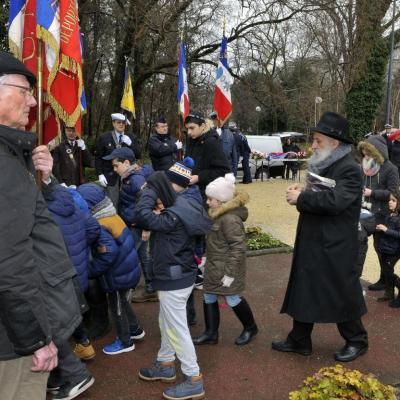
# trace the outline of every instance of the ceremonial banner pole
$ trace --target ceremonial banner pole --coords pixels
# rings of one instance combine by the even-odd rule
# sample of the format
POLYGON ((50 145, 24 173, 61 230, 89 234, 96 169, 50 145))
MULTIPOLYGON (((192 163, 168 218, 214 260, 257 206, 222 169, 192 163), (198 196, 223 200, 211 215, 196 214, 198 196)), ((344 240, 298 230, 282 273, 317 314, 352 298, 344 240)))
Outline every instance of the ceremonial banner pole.
MULTIPOLYGON (((184 123, 182 114, 181 111, 180 104, 178 101, 178 133, 178 140, 182 142, 182 122, 184 123)), ((181 44, 183 41, 183 30, 181 30, 180 35, 180 42, 179 42, 177 47, 178 55, 178 65, 177 69, 178 73, 178 82, 179 80, 179 72, 180 66, 179 68, 180 50, 181 44)), ((178 161, 181 161, 183 158, 183 151, 179 149, 178 154, 178 161)))
POLYGON ((44 116, 43 109, 43 43, 41 39, 39 39, 38 42, 37 65, 37 118, 36 122, 37 128, 36 128, 38 139, 38 144, 41 145, 43 144, 43 114, 44 116))

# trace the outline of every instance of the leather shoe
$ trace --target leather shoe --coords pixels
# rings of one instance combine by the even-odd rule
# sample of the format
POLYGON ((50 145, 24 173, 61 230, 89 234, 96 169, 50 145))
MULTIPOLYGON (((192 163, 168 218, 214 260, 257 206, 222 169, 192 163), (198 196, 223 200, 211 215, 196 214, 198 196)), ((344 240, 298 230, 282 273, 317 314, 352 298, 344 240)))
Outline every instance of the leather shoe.
POLYGON ((368 345, 358 346, 356 346, 347 344, 339 351, 335 352, 335 353, 334 357, 336 361, 345 362, 349 362, 354 360, 363 354, 367 352, 368 348, 368 345))
POLYGON ((376 282, 372 284, 368 285, 368 290, 375 291, 380 291, 385 289, 386 287, 385 283, 379 280, 379 281, 376 282))
POLYGON ((272 349, 283 352, 291 352, 300 354, 304 356, 308 356, 312 354, 312 352, 311 348, 302 347, 296 343, 292 343, 288 341, 273 341, 272 344, 272 349))

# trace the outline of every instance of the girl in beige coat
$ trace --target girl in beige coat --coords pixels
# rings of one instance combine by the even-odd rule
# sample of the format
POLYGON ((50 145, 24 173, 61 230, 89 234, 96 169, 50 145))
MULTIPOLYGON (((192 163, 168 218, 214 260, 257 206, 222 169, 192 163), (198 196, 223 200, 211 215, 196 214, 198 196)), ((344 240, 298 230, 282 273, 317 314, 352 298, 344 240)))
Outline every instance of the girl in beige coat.
POLYGON ((194 344, 218 344, 219 315, 218 296, 221 295, 225 297, 227 303, 231 307, 242 324, 244 328, 241 334, 234 342, 238 345, 245 345, 257 334, 258 330, 250 307, 245 299, 240 296, 245 287, 246 261, 246 248, 245 229, 243 223, 248 218, 248 211, 245 205, 250 198, 245 192, 235 192, 235 179, 233 174, 226 174, 224 177, 217 178, 206 187, 207 203, 209 207, 209 215, 213 221, 213 225, 207 237, 206 253, 207 257, 204 278, 204 309, 206 329, 202 335, 193 339, 194 344))

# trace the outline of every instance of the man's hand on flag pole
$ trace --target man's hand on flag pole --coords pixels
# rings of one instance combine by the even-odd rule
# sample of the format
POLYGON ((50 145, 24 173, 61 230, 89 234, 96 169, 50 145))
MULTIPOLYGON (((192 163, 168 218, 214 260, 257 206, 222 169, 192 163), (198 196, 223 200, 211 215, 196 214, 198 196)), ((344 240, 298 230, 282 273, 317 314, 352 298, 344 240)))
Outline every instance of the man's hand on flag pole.
POLYGON ((44 145, 40 145, 33 150, 32 155, 32 159, 34 167, 36 171, 40 171, 42 175, 42 181, 46 183, 49 182, 52 171, 53 165, 53 159, 48 148, 44 145))

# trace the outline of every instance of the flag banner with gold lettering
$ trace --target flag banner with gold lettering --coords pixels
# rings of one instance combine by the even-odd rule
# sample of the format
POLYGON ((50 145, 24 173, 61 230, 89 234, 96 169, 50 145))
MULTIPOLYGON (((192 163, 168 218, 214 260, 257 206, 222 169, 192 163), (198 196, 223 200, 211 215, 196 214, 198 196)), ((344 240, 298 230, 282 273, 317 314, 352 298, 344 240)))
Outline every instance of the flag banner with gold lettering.
MULTIPOLYGON (((83 112, 82 104, 83 92, 82 65, 82 53, 77 0, 10 0, 10 10, 8 28, 9 43, 11 51, 18 58, 37 76, 39 71, 37 66, 38 48, 39 39, 43 42, 43 96, 44 102, 43 107, 44 113, 43 142, 47 143, 60 133, 60 119, 65 125, 80 127, 80 119, 83 112)), ((37 111, 35 107, 31 111, 29 128, 33 130, 37 117, 37 111)))
POLYGON ((49 102, 58 117, 64 122, 66 126, 76 126, 81 116, 81 98, 83 89, 81 44, 77 0, 37 0, 38 4, 37 10, 38 36, 46 45, 46 61, 49 72, 47 84, 47 89, 49 102))

